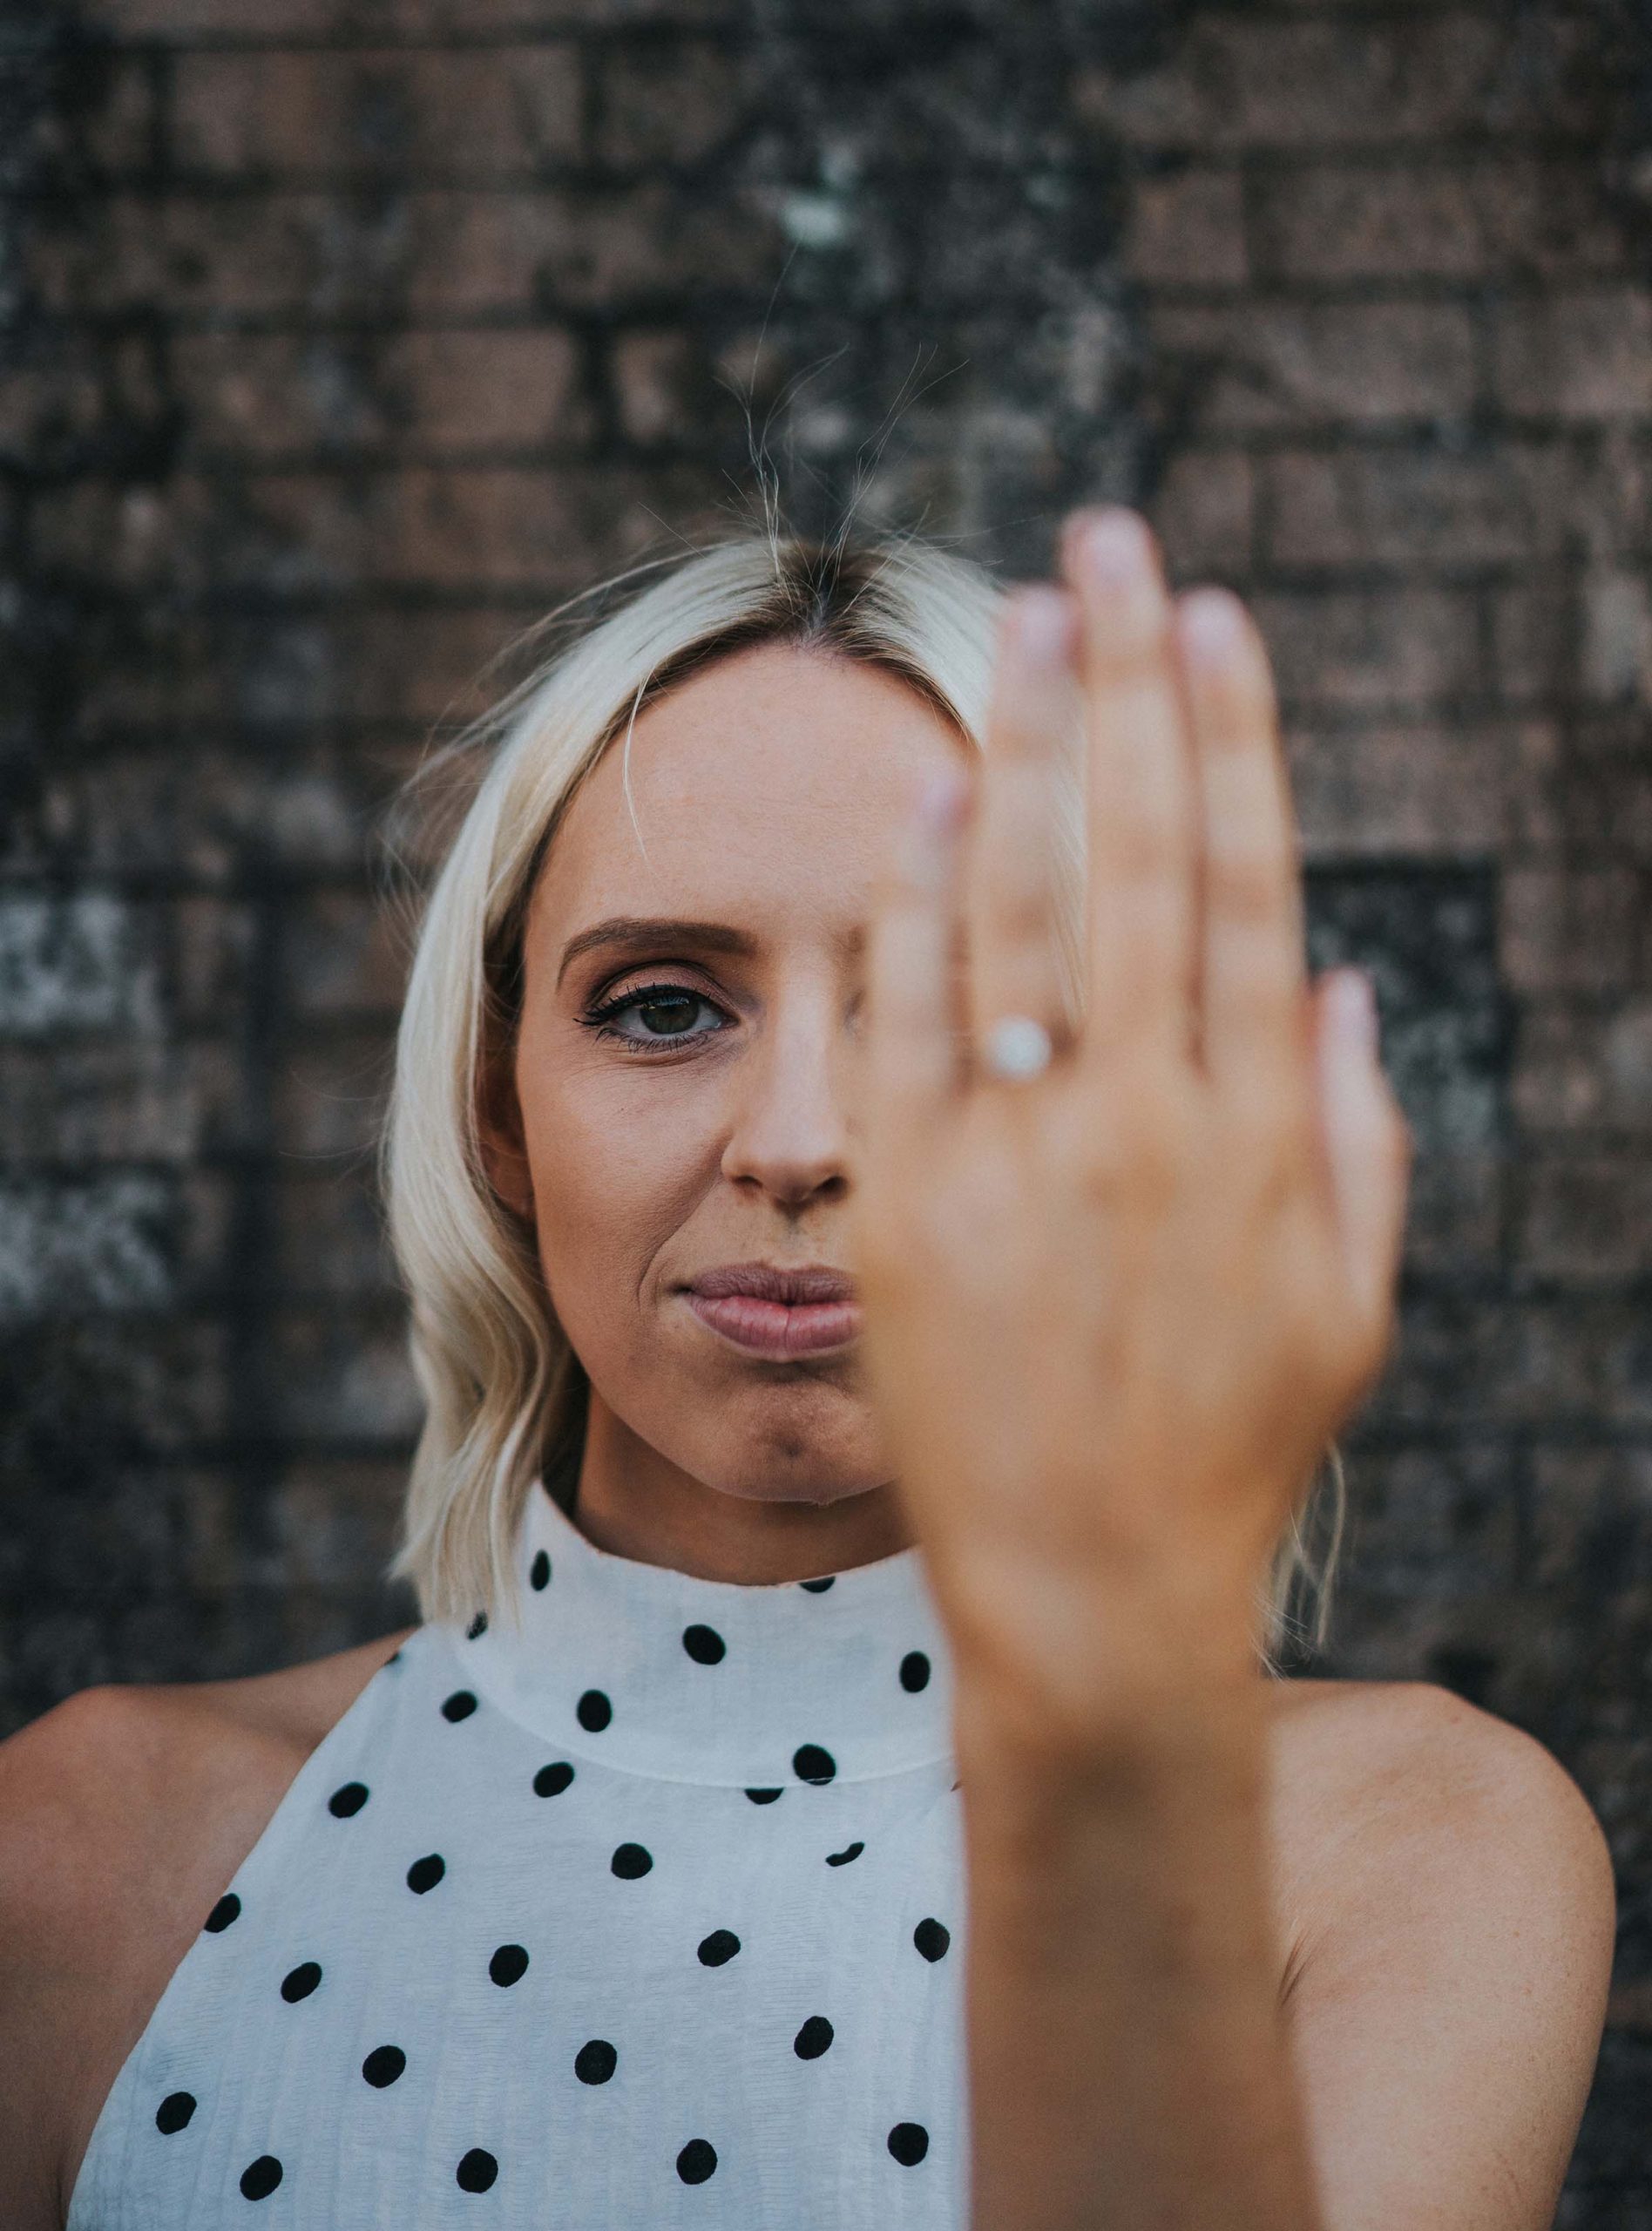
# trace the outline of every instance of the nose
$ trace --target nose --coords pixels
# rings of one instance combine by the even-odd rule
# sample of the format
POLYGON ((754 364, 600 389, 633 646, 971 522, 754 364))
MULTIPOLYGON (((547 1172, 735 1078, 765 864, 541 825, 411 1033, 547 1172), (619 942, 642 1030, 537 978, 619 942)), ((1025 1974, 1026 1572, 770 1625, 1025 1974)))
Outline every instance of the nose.
POLYGON ((848 1046, 834 991, 822 990, 775 1002, 767 1027, 755 1034, 750 1046, 732 1070, 733 1109, 721 1163, 722 1176, 742 1189, 762 1191, 790 1212, 844 1194, 849 1185, 850 1132, 844 1088, 848 1046))

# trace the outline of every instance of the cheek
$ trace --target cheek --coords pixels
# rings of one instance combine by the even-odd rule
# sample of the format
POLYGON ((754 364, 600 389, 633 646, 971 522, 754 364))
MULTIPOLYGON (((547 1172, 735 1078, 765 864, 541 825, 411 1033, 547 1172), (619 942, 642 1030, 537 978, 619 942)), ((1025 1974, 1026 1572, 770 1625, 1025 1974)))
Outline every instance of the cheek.
POLYGON ((586 1050, 552 1073, 548 1062, 535 1062, 525 1049, 517 1079, 535 1200, 539 1251, 545 1274, 571 1335, 577 1318, 633 1307, 653 1263, 715 1181, 721 1152, 714 1095, 702 1084, 693 1089, 684 1071, 670 1076, 615 1073, 623 1056, 604 1061, 586 1050))

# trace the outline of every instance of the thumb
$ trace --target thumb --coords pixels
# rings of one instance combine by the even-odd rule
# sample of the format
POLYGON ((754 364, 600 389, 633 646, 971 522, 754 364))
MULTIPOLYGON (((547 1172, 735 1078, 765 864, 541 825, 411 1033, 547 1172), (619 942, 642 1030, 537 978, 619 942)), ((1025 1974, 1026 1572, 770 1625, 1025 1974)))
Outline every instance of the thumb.
POLYGON ((1412 1146, 1411 1132, 1381 1065, 1374 987, 1365 972, 1347 966, 1329 972, 1315 987, 1315 1033, 1320 1120, 1337 1223, 1351 1297, 1366 1335, 1378 1352, 1385 1348, 1401 1250, 1412 1146))

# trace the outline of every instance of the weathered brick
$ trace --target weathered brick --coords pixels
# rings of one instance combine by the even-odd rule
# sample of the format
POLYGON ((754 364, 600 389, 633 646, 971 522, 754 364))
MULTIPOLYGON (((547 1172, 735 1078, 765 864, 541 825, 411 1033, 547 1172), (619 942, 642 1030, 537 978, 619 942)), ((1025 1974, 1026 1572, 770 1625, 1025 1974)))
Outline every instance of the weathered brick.
POLYGON ((1597 702, 1652 704, 1652 580, 1644 566, 1636 570, 1597 568, 1585 577, 1581 590, 1581 684, 1585 695, 1597 702))
POLYGON ((362 1589, 378 1582, 392 1552, 407 1473, 404 1465, 359 1459, 299 1462, 285 1467, 271 1502, 275 1582, 283 1588, 315 1587, 362 1589))
POLYGON ((1515 153, 1446 162, 1410 160, 1377 164, 1341 159, 1271 172, 1255 186, 1263 275, 1288 281, 1482 280, 1516 275, 1574 280, 1580 272, 1622 269, 1627 258, 1623 228, 1612 216, 1594 180, 1577 166, 1515 153))
POLYGON ((334 1163, 283 1171, 275 1186, 274 1212, 277 1231, 273 1266, 286 1300, 312 1305, 333 1296, 394 1302, 398 1292, 382 1210, 370 1166, 334 1163))
POLYGON ((1202 149, 1344 147, 1427 140, 1481 122, 1497 88, 1503 44, 1489 15, 1447 6, 1432 15, 1391 24, 1276 20, 1225 10, 1195 13, 1185 44, 1160 69, 1132 76, 1098 69, 1086 79, 1080 98, 1093 122, 1140 145, 1202 149))
POLYGON ((696 426, 703 425, 714 398, 713 372, 696 341, 677 329, 640 329, 617 335, 612 343, 610 363, 620 424, 627 439, 647 444, 665 441, 682 441, 696 426))
POLYGON ((1526 1001, 1522 1006, 1512 1074, 1512 1099, 1523 1126, 1539 1132, 1614 1132, 1652 1139, 1652 997, 1632 998, 1596 1009, 1552 998, 1526 1001))
POLYGON ((1479 682, 1479 647, 1473 600, 1459 593, 1399 588, 1385 592, 1266 593, 1255 599, 1256 614, 1276 662, 1282 694, 1299 715, 1317 708, 1359 709, 1388 706, 1425 709, 1473 694, 1479 682))
POLYGON ((1511 743, 1506 729, 1455 723, 1292 728, 1288 737, 1291 778, 1304 849, 1309 858, 1463 857, 1494 851, 1505 836, 1504 769, 1511 743))
POLYGON ((1122 254, 1125 267, 1133 277, 1154 288, 1243 286, 1249 275, 1242 175, 1236 167, 1188 165, 1159 169, 1140 169, 1132 175, 1122 254))
POLYGON ((1504 306, 1493 312, 1493 348, 1497 394, 1504 408, 1519 416, 1587 420, 1652 419, 1652 289, 1642 287, 1549 295, 1504 306))
POLYGON ((281 987, 287 1012, 302 1020, 371 1021, 392 1027, 401 1005, 407 961, 406 927, 383 903, 383 895, 367 889, 318 889, 302 892, 283 912, 280 958, 281 987))
POLYGON ((592 417, 579 390, 579 353, 572 335, 554 326, 521 329, 429 330, 369 336, 197 334, 179 336, 172 353, 177 387, 187 403, 194 444, 255 459, 386 448, 450 456, 579 445, 591 435, 592 417))
POLYGON ((1228 309, 1169 306, 1154 309, 1148 321, 1168 392, 1176 394, 1197 431, 1225 432, 1460 420, 1473 410, 1479 387, 1473 326, 1468 311, 1451 304, 1378 303, 1317 306, 1249 302, 1228 309))
POLYGON ((729 20, 736 12, 734 0, 91 0, 83 11, 87 21, 124 37, 190 44, 202 39, 261 47, 273 39, 399 39, 462 42, 482 34, 531 34, 579 28, 609 30, 666 24, 699 24, 729 20))
POLYGON ((1212 569, 1231 580, 1247 576, 1254 561, 1256 476, 1251 458, 1242 451, 1199 449, 1172 458, 1148 506, 1172 573, 1186 575, 1212 569))
POLYGON ((1652 1272, 1652 1167, 1644 1156, 1620 1153, 1584 1157, 1534 1156, 1526 1174, 1517 1232, 1521 1265, 1534 1274, 1577 1285, 1611 1287, 1652 1272))
POLYGON ((1527 992, 1578 991, 1607 993, 1639 989, 1645 980, 1645 931, 1649 897, 1646 877, 1629 867, 1585 865, 1566 868, 1544 865, 1513 867, 1503 879, 1502 960, 1512 987, 1527 992))
POLYGON ((771 235, 765 218, 741 205, 695 206, 654 185, 606 189, 545 187, 513 193, 432 190, 395 194, 274 190, 257 193, 193 192, 111 197, 97 228, 63 223, 39 227, 28 241, 29 275, 46 306, 61 312, 135 313, 166 302, 173 315, 223 320, 301 315, 365 325, 405 313, 465 316, 558 307, 581 308, 661 297, 683 304, 697 288, 734 284, 771 235))
POLYGON ((402 176, 411 167, 431 184, 449 177, 529 179, 545 166, 576 162, 581 153, 582 89, 579 50, 570 42, 471 49, 315 48, 288 51, 185 51, 173 63, 172 111, 173 159, 181 169, 246 180, 402 176))
POLYGON ((1567 544, 1575 467, 1571 455, 1559 444, 1540 447, 1501 443, 1467 455, 1454 449, 1354 449, 1273 455, 1262 466, 1267 554, 1277 566, 1366 568, 1373 564, 1452 568, 1512 562, 1559 553, 1567 544))
POLYGON ((347 1311, 342 1304, 333 1308, 283 1309, 274 1334, 280 1427, 289 1435, 339 1448, 384 1450, 386 1444, 402 1442, 416 1428, 421 1411, 399 1311, 358 1303, 347 1311))
POLYGON ((602 162, 623 169, 698 164, 714 155, 730 141, 748 116, 755 89, 738 46, 703 39, 613 44, 604 50, 597 67, 601 120, 597 147, 602 162))
POLYGON ((343 1031, 288 1043, 277 1058, 272 1098, 275 1151, 283 1156, 355 1158, 360 1169, 368 1167, 380 1135, 391 1074, 389 1033, 382 1028, 376 1031, 343 1031))
POLYGON ((152 1027, 159 993, 152 950, 132 910, 113 894, 89 890, 67 899, 24 891, 0 894, 0 1028, 17 1039, 152 1027))
POLYGON ((160 1311, 175 1299, 171 1229, 176 1211, 173 1185, 159 1173, 132 1170, 72 1179, 40 1175, 0 1184, 0 1321, 10 1324, 89 1311, 160 1311))

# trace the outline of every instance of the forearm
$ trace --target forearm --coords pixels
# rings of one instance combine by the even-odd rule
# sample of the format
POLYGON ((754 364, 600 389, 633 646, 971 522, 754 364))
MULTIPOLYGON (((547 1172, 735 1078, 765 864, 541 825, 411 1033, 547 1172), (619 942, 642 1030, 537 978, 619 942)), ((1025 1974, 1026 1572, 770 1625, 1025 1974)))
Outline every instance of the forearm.
POLYGON ((967 1671, 959 1685, 958 1736, 970 1885, 967 2010, 972 2141, 972 2231, 1316 2231, 1319 2221, 1279 2000, 1278 1961, 1270 1924, 1265 1829, 1266 1695, 1263 1678, 1138 1691, 1128 1712, 1073 1750, 1034 1748, 997 1726, 991 1705, 976 1706, 967 1671))

